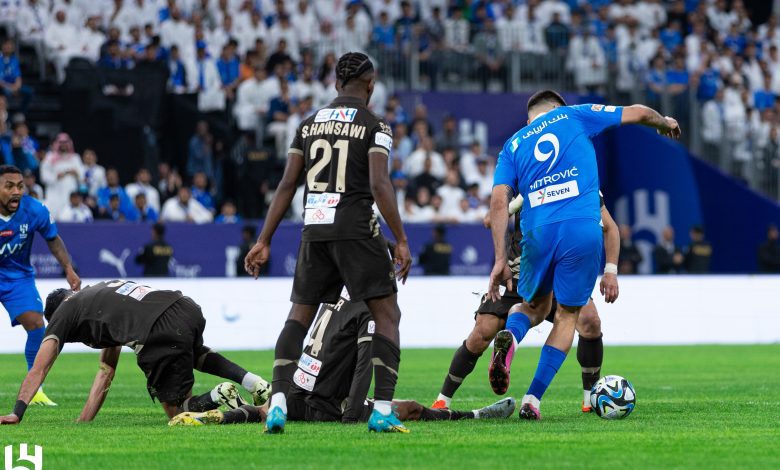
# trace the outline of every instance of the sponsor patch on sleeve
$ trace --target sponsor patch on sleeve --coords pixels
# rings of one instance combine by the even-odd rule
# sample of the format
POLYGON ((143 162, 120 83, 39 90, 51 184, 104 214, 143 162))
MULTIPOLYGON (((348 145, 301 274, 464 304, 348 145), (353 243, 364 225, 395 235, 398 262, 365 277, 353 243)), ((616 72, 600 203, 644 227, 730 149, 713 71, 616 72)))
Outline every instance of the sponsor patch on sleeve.
POLYGON ((303 389, 307 391, 312 392, 317 378, 309 374, 299 368, 293 375, 293 382, 298 386, 303 389))
POLYGON ((312 375, 316 377, 320 373, 322 366, 322 361, 316 359, 312 357, 307 354, 303 353, 300 358, 298 363, 299 369, 312 375))
POLYGON ((139 286, 127 295, 130 297, 140 301, 147 295, 155 290, 149 287, 145 286, 139 286))
POLYGON ((367 333, 370 334, 374 334, 375 332, 375 323, 372 319, 371 321, 369 321, 367 328, 367 333))
POLYGON ((615 112, 616 110, 616 106, 610 105, 608 107, 607 105, 604 109, 605 112, 615 112))
POLYGON ((378 132, 375 136, 375 144, 376 144, 390 151, 392 148, 393 138, 388 135, 384 133, 378 132))
POLYGON ((603 110, 604 109, 604 105, 598 104, 594 104, 591 106, 591 110, 594 111, 598 112, 603 110))

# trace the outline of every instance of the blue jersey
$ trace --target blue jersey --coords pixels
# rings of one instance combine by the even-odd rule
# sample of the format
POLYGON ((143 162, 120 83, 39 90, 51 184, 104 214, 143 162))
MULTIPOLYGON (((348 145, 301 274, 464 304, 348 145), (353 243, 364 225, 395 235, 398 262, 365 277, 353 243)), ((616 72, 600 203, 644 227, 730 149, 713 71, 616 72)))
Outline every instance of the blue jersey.
POLYGON ((42 203, 25 194, 20 201, 18 210, 8 218, 0 216, 0 281, 4 281, 30 278, 34 276, 34 270, 30 261, 30 255, 34 233, 38 232, 48 241, 57 237, 58 233, 56 225, 48 210, 42 203))
POLYGON ((506 142, 499 156, 494 178, 494 186, 507 185, 517 194, 521 194, 525 200, 521 214, 521 226, 523 233, 529 233, 533 228, 569 219, 585 218, 601 221, 597 160, 591 138, 610 127, 620 124, 622 116, 622 107, 586 104, 556 108, 540 116, 515 134, 506 142))

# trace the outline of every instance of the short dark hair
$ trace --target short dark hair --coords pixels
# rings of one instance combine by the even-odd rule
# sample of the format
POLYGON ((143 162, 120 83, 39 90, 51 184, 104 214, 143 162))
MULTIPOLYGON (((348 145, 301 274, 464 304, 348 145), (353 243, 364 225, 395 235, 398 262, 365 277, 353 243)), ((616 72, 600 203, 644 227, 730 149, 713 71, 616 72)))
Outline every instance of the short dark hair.
POLYGON ((47 296, 46 301, 44 312, 44 316, 47 322, 51 322, 52 315, 56 311, 63 301, 73 293, 71 289, 59 288, 53 291, 47 296))
POLYGON ((165 234, 166 229, 164 224, 158 222, 154 224, 152 228, 154 233, 159 237, 163 237, 165 234))
POLYGON ((337 79, 341 81, 341 86, 344 87, 351 80, 359 78, 365 73, 372 72, 374 68, 373 64, 367 55, 359 52, 348 52, 341 56, 337 62, 336 71, 337 79))
POLYGON ((701 225, 700 225, 696 224, 698 225, 694 225, 691 227, 691 231, 695 233, 704 234, 705 232, 704 227, 701 225))
POLYGON ((529 111, 536 106, 543 103, 551 103, 556 104, 559 106, 566 106, 566 103, 563 97, 557 92, 553 90, 549 89, 545 89, 535 93, 529 99, 527 103, 527 110, 529 111))
POLYGON ((18 174, 22 175, 22 171, 17 167, 13 165, 0 165, 0 175, 9 174, 18 174))

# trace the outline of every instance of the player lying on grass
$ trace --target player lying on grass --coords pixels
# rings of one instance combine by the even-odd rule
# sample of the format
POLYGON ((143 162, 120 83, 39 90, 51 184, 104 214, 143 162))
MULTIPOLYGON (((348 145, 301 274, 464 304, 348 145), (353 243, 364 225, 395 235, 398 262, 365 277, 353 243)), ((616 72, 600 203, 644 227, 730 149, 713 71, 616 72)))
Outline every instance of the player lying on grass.
POLYGON ((263 405, 268 398, 269 384, 260 377, 249 372, 203 345, 203 333, 206 323, 200 308, 193 300, 177 291, 157 290, 128 281, 117 280, 102 282, 76 293, 66 289, 57 289, 47 297, 45 311, 48 325, 41 349, 23 382, 12 414, 0 418, 0 424, 17 424, 22 420, 27 405, 55 362, 65 343, 80 342, 96 349, 101 349, 99 370, 78 421, 91 421, 99 411, 107 395, 118 363, 121 347, 128 346, 135 350, 138 365, 147 377, 147 388, 152 399, 158 399, 169 418, 183 411, 206 411, 222 405, 237 406, 235 386, 220 385, 208 393, 193 398, 191 391, 194 380, 193 369, 228 379, 241 384, 252 396, 256 405, 263 405))
MULTIPOLYGON (((492 301, 488 295, 484 295, 475 315, 475 326, 463 344, 455 353, 440 392, 432 408, 449 408, 453 396, 464 380, 473 370, 478 360, 493 340, 498 332, 504 329, 508 314, 516 311, 523 300, 514 289, 506 288, 499 301, 492 301)), ((577 357, 582 371, 583 397, 582 412, 591 412, 590 391, 599 378, 603 357, 601 321, 594 303, 591 299, 582 309, 575 329, 579 334, 577 357)), ((617 225, 606 208, 601 197, 601 215, 604 233, 604 246, 606 257, 606 265, 600 288, 608 303, 614 302, 618 296, 617 266, 620 244, 617 225)), ((509 214, 514 216, 514 230, 508 238, 506 249, 515 283, 520 269, 522 232, 519 223, 522 198, 515 198, 509 206, 509 214)), ((494 356, 490 366, 491 385, 496 394, 503 395, 509 387, 509 375, 501 361, 494 356)), ((534 327, 546 320, 553 323, 557 305, 555 301, 545 319, 539 316, 528 317, 529 327, 534 327)), ((485 218, 485 227, 490 228, 490 215, 485 218)))
POLYGON ((542 350, 535 375, 522 401, 519 414, 522 419, 540 420, 540 401, 570 350, 580 310, 588 303, 601 267, 601 247, 603 243, 603 231, 600 225, 598 166, 592 138, 613 126, 636 123, 655 128, 661 134, 676 138, 681 134, 677 121, 642 105, 622 107, 593 104, 569 106, 556 91, 544 90, 533 95, 527 103, 528 125, 508 139, 498 157, 490 206, 491 229, 495 253, 495 260, 488 287, 488 297, 497 302, 500 298, 500 285, 505 281, 512 286, 512 274, 507 262, 505 243, 508 220, 508 203, 516 194, 528 199, 521 214, 521 228, 524 236, 517 291, 524 300, 519 309, 508 316, 505 329, 497 334, 494 343, 494 363, 501 362, 504 366, 493 369, 507 376, 516 345, 525 337, 530 325, 528 319, 548 314, 554 294, 558 304, 553 327, 542 350))
MULTIPOLYGON (((336 304, 323 304, 318 314, 314 327, 293 375, 293 385, 287 398, 288 421, 321 421, 352 423, 368 421, 373 409, 373 402, 365 400, 372 380, 371 343, 375 327, 369 311, 364 302, 350 302, 345 292, 336 304)), ((392 407, 400 420, 449 420, 495 418, 506 418, 514 412, 516 401, 512 398, 506 398, 494 404, 474 411, 460 411, 427 408, 416 402, 393 400, 392 407)), ((238 422, 258 422, 263 414, 243 407, 224 413, 217 410, 201 413, 182 413, 171 420, 170 425, 230 424, 238 422)))

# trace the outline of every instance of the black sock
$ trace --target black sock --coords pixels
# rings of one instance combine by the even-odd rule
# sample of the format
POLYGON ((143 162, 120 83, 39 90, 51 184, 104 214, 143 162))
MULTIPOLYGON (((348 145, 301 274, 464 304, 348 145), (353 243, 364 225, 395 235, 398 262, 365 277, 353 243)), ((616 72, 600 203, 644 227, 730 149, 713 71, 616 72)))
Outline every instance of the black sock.
POLYGON ((275 347, 275 356, 273 372, 272 393, 283 393, 286 397, 290 388, 293 375, 297 367, 297 362, 302 354, 303 342, 309 329, 299 322, 294 320, 287 320, 281 333, 280 334, 275 347))
POLYGON ((210 392, 206 393, 201 395, 188 398, 182 403, 181 407, 184 412, 202 412, 217 409, 220 405, 213 401, 210 392))
POLYGON ((481 354, 475 354, 468 350, 465 341, 455 352, 447 375, 441 389, 441 394, 447 397, 452 398, 457 390, 460 386, 465 378, 472 372, 481 354))
POLYGON ((580 335, 578 339, 577 354, 577 359, 582 369, 582 376, 583 390, 590 390, 600 377, 601 368, 603 361, 603 347, 602 334, 597 338, 590 339, 584 338, 580 335))
POLYGON ((374 400, 384 400, 388 401, 392 400, 398 375, 398 371, 400 360, 400 349, 387 338, 378 334, 373 335, 371 350, 372 363, 374 367, 374 383, 375 387, 374 396, 374 400))
POLYGON ((228 424, 257 423, 262 422, 262 416, 258 408, 250 405, 244 405, 240 407, 223 413, 223 420, 221 424, 225 425, 228 424))
POLYGON ((245 369, 234 363, 215 351, 209 350, 198 359, 196 369, 202 372, 230 380, 237 383, 241 384, 244 377, 247 373, 245 369))
POLYGON ((470 411, 468 412, 452 410, 423 408, 423 409, 420 415, 420 420, 425 421, 447 420, 474 419, 474 413, 470 411))

